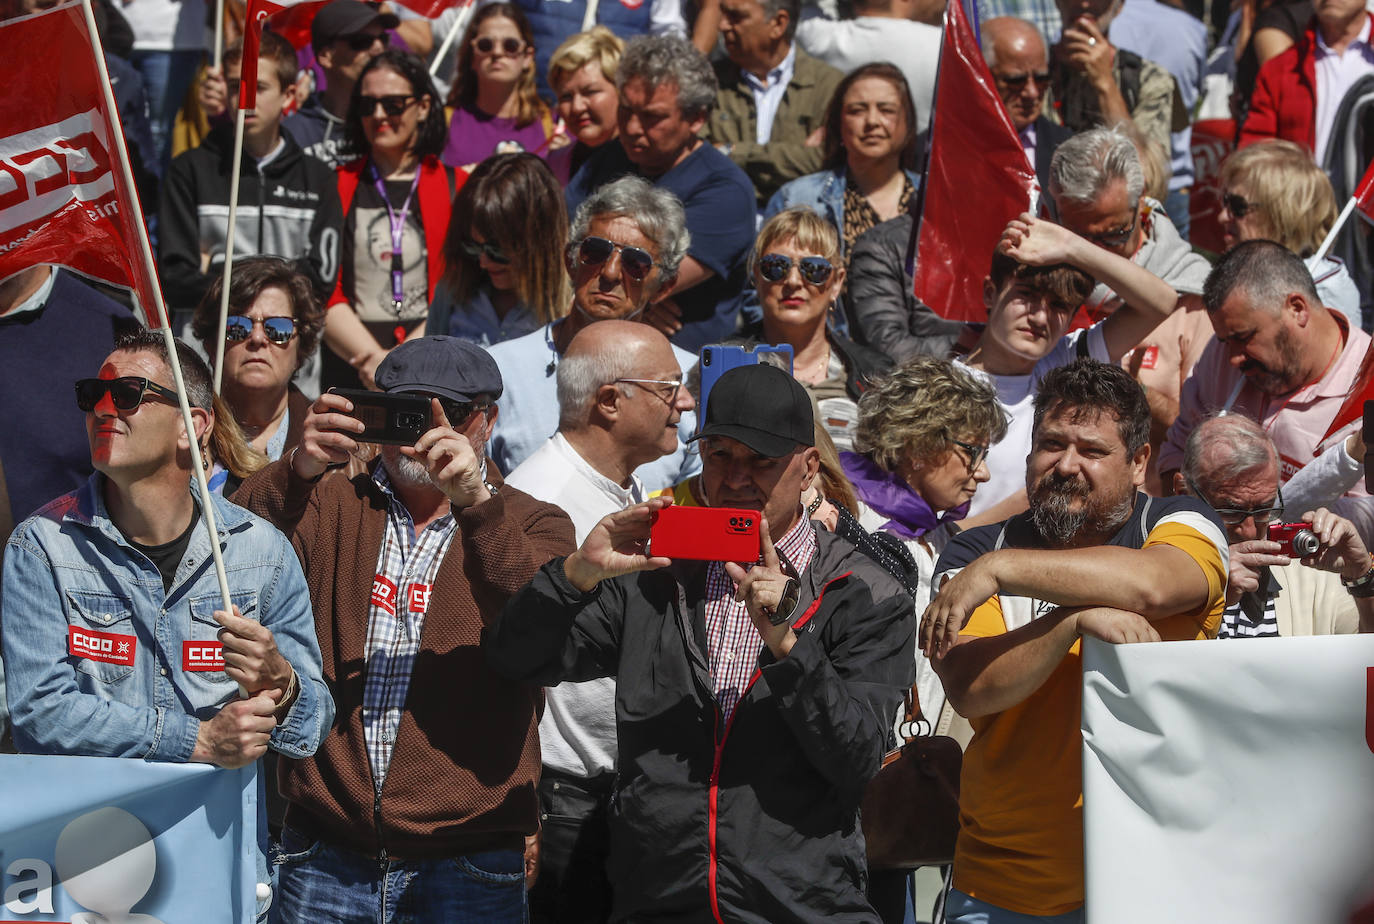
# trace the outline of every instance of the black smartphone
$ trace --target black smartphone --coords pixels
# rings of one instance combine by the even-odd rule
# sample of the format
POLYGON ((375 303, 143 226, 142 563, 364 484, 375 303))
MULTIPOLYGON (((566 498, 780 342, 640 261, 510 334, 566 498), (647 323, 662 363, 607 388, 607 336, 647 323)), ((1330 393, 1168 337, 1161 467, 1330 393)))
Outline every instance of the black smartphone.
POLYGON ((432 426, 430 401, 426 397, 407 394, 378 392, 359 389, 331 389, 331 393, 346 397, 353 405, 352 416, 364 423, 365 430, 353 437, 360 442, 399 445, 413 445, 432 426))
POLYGON ((1373 493, 1370 476, 1371 468, 1374 468, 1374 400, 1366 400, 1363 407, 1363 415, 1362 438, 1365 448, 1365 453, 1363 461, 1366 492, 1373 493))

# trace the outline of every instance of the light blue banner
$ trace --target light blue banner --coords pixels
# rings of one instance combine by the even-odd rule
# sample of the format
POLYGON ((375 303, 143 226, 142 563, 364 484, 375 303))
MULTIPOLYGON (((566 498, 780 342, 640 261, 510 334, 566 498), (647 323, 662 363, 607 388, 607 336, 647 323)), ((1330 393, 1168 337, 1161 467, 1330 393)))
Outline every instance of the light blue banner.
POLYGON ((0 755, 0 922, 71 922, 75 924, 178 924, 195 921, 223 921, 232 924, 251 924, 255 918, 256 767, 230 771, 203 765, 151 763, 140 760, 87 757, 0 755))

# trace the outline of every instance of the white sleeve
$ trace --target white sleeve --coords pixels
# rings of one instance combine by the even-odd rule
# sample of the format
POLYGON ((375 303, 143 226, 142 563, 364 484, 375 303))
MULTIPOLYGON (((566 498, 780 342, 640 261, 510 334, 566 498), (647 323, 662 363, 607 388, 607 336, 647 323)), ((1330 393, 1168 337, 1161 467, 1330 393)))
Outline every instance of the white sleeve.
POLYGON ((681 0, 654 0, 651 9, 651 17, 650 32, 654 35, 670 35, 682 38, 687 38, 686 24, 681 12, 681 0))
POLYGON ((1354 460, 1346 451, 1344 438, 1297 471, 1283 487, 1286 519, 1294 520, 1302 514, 1320 507, 1330 507, 1347 492, 1355 488, 1364 473, 1362 460, 1354 460))

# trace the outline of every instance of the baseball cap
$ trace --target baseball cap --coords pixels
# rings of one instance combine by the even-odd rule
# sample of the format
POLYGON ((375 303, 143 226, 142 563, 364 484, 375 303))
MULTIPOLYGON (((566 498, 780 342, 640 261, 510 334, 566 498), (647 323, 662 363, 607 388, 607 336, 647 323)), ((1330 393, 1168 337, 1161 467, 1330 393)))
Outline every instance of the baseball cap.
POLYGON ((765 457, 776 458, 789 454, 799 446, 814 446, 814 420, 811 400, 802 385, 788 372, 766 363, 734 367, 721 376, 710 390, 705 415, 705 424, 695 439, 718 436, 734 439, 765 457))
POLYGON ((311 25, 311 48, 318 49, 337 39, 361 32, 376 21, 385 29, 395 29, 399 23, 399 18, 390 13, 381 13, 374 5, 356 0, 333 0, 317 11, 311 25))
POLYGON ((434 394, 459 402, 473 401, 480 395, 489 395, 494 401, 504 390, 500 371, 486 350, 472 342, 455 337, 436 335, 406 341, 389 352, 376 369, 375 382, 386 392, 414 392, 434 394))

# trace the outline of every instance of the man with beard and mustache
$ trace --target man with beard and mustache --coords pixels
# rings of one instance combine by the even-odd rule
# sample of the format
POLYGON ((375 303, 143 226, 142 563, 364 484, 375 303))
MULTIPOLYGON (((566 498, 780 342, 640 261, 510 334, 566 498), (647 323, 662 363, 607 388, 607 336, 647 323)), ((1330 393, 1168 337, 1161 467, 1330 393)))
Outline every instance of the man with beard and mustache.
POLYGON ((1277 242, 1251 239, 1236 246, 1226 253, 1208 276, 1203 296, 1215 334, 1183 387, 1179 416, 1168 432, 1158 462, 1164 484, 1173 486, 1190 433, 1204 418, 1219 411, 1243 414, 1259 422, 1273 441, 1280 458, 1280 474, 1289 508, 1299 513, 1330 504, 1341 496, 1367 497, 1360 483, 1362 453, 1354 436, 1361 425, 1359 418, 1335 427, 1337 413, 1358 381, 1360 368, 1370 344, 1370 336, 1321 303, 1304 262, 1277 242))
POLYGON ((500 678, 478 651, 481 629, 544 562, 574 549, 572 524, 562 511, 505 484, 484 451, 503 387, 498 368, 483 348, 457 338, 437 336, 408 341, 390 352, 376 370, 376 383, 387 392, 427 396, 435 424, 412 446, 388 446, 356 477, 324 476, 328 468, 348 462, 363 426, 346 397, 326 392, 311 407, 298 448, 246 481, 234 499, 266 517, 288 535, 304 567, 324 659, 324 677, 336 699, 339 718, 313 758, 281 763, 280 788, 288 803, 282 837, 280 896, 284 921, 371 918, 381 894, 425 920, 524 921, 527 840, 538 827, 540 689, 500 678))
POLYGON ((934 586, 941 588, 924 614, 919 637, 955 710, 969 719, 975 733, 965 753, 961 783, 961 822, 946 920, 960 924, 1044 921, 1082 922, 1084 902, 1080 709, 1082 635, 1117 643, 1214 638, 1221 622, 1227 578, 1227 539, 1211 508, 1191 497, 1152 498, 1140 491, 1149 455, 1149 407, 1142 389, 1118 366, 1083 359, 1048 373, 1039 387, 1026 480, 1031 509, 1000 524, 971 529, 950 542, 937 565, 934 586))

